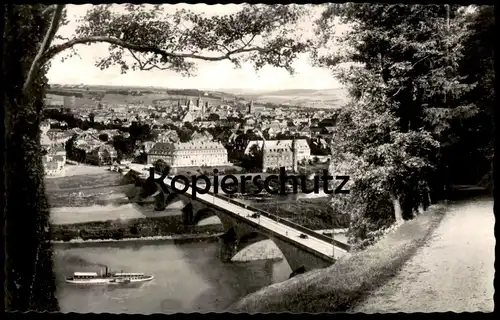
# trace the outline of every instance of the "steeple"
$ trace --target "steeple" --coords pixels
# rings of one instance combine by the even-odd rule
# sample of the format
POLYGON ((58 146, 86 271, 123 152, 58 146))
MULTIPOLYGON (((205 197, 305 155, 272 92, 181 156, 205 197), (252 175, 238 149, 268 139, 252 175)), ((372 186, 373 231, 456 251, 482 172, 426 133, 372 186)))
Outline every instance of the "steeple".
POLYGON ((292 158, 293 164, 292 169, 293 167, 293 173, 297 173, 298 169, 297 158, 297 156, 296 139, 295 134, 292 139, 292 158))
POLYGON ((207 100, 202 106, 202 114, 203 116, 207 113, 205 112, 208 112, 209 107, 209 103, 207 100))
POLYGON ((200 95, 197 100, 197 108, 200 109, 202 108, 202 99, 200 95))
POLYGON ((265 172, 266 172, 266 165, 265 161, 266 157, 266 149, 265 145, 266 141, 264 137, 262 135, 263 140, 262 147, 262 167, 263 165, 262 171, 265 172))

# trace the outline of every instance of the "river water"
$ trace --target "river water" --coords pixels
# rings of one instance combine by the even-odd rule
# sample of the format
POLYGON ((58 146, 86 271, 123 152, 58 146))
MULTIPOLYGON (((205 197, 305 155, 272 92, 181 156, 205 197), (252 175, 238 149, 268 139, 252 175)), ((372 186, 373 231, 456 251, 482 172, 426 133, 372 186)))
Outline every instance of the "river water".
POLYGON ((218 257, 218 243, 203 243, 175 245, 170 243, 145 243, 122 243, 109 246, 105 244, 71 248, 55 245, 55 266, 58 286, 57 295, 62 312, 125 313, 141 314, 187 312, 203 312, 222 311, 240 298, 265 286, 286 280, 291 272, 290 268, 285 260, 275 261, 266 260, 241 263, 224 263, 218 257), (65 283, 63 278, 77 271, 100 271, 105 265, 117 271, 141 272, 155 275, 153 281, 137 285, 119 287, 103 286, 92 286, 80 287, 65 283))
MULTIPOLYGON (((57 294, 60 306, 62 312, 95 313, 128 313, 137 314, 222 311, 246 295, 268 285, 286 280, 292 271, 285 260, 267 260, 244 262, 223 262, 218 258, 219 243, 205 243, 175 244, 167 241, 141 241, 133 243, 115 242, 111 244, 81 244, 72 247, 65 244, 54 244, 54 260, 58 287, 57 294), (132 286, 76 286, 65 283, 64 278, 77 271, 86 271, 101 272, 105 265, 115 271, 140 272, 154 275, 154 281, 132 286)), ((79 181, 77 177, 52 179, 48 184, 51 189, 48 194, 54 217, 74 223, 101 216, 106 217, 119 210, 120 215, 130 216, 146 214, 128 205, 106 205, 106 200, 118 198, 124 195, 121 187, 108 188, 102 185, 86 190, 86 178, 79 181)), ((93 178, 88 178, 89 184, 95 185, 93 178)), ((112 181, 112 176, 105 178, 112 181)))

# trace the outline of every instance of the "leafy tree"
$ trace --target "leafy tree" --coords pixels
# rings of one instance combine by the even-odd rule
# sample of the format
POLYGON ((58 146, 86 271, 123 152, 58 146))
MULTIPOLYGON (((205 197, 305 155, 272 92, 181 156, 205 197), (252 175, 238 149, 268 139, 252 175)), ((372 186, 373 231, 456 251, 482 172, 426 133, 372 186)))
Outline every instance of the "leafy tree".
POLYGON ((109 43, 109 54, 98 61, 97 66, 103 69, 113 65, 120 65, 123 73, 129 69, 150 70, 154 68, 171 70, 185 74, 191 74, 196 70, 196 60, 213 61, 229 60, 238 66, 242 61, 251 61, 258 70, 266 64, 284 68, 292 72, 292 63, 297 54, 307 50, 309 43, 298 41, 290 34, 295 28, 290 28, 300 17, 302 12, 295 6, 248 6, 233 15, 206 17, 183 9, 172 14, 165 14, 159 5, 154 7, 126 5, 123 13, 114 13, 110 5, 96 6, 89 10, 70 39, 57 36, 58 27, 67 23, 64 5, 17 5, 5 4, 4 9, 4 53, 3 58, 5 91, 4 100, 6 135, 5 143, 6 237, 6 309, 23 311, 32 310, 57 311, 50 239, 49 212, 44 190, 39 131, 32 128, 39 126, 46 82, 45 74, 50 66, 50 60, 64 52, 75 53, 74 47, 81 44, 109 43), (16 197, 22 197, 22 201, 15 201, 16 197), (129 60, 125 52, 133 56, 129 60), (55 45, 55 39, 62 41, 55 45))
POLYGON ((492 181, 493 137, 493 114, 495 93, 494 84, 495 75, 494 70, 494 43, 488 39, 493 39, 495 35, 495 23, 494 6, 477 6, 469 16, 469 33, 465 40, 465 56, 460 65, 460 73, 466 77, 466 83, 478 83, 466 97, 478 106, 478 113, 472 118, 455 122, 455 126, 458 139, 453 147, 453 153, 455 160, 452 164, 452 176, 464 179, 456 183, 471 184, 478 183, 492 188, 492 181))
POLYGON ((98 138, 102 141, 107 142, 109 138, 108 134, 104 133, 100 134, 99 134, 98 138))
MULTIPOLYGON (((462 98, 472 87, 466 84, 457 72, 458 63, 463 55, 463 39, 467 33, 463 15, 458 6, 438 5, 410 5, 354 4, 330 4, 318 23, 322 46, 340 42, 346 49, 338 51, 316 51, 314 57, 320 65, 331 67, 348 88, 354 102, 340 112, 332 143, 333 171, 351 175, 352 185, 350 197, 334 197, 334 204, 340 210, 346 210, 346 206, 356 207, 352 212, 351 238, 355 240, 371 238, 376 231, 395 220, 399 221, 412 217, 416 207, 426 202, 430 172, 434 169, 445 167, 448 161, 445 142, 451 138, 450 128, 453 119, 471 117, 475 112, 475 107, 462 98), (392 218, 382 223, 369 209, 375 199, 387 199, 394 204, 392 218), (345 35, 338 37, 331 30, 336 18, 352 27, 345 35), (343 63, 351 64, 350 68, 337 68, 343 63)), ((443 186, 443 181, 433 181, 430 187, 437 191, 443 186)))
POLYGON ((210 113, 210 115, 208 117, 208 121, 216 121, 220 120, 220 119, 219 115, 214 113, 210 113))
POLYGON ((145 141, 150 140, 151 136, 151 129, 149 125, 147 124, 142 124, 137 122, 133 122, 131 126, 129 128, 130 138, 134 141, 138 140, 139 141, 145 141))
POLYGON ((192 123, 190 122, 185 122, 183 126, 185 128, 191 131, 194 131, 195 129, 192 123))
POLYGON ((50 239, 49 210, 43 183, 43 168, 41 158, 40 131, 32 129, 39 127, 44 95, 43 88, 47 81, 42 73, 32 79, 30 86, 23 88, 29 66, 32 64, 48 24, 41 13, 45 6, 40 5, 24 6, 4 5, 3 72, 4 77, 5 147, 5 218, 5 273, 6 277, 5 290, 5 309, 25 311, 32 310, 45 310, 58 311, 58 305, 55 296, 55 279, 52 269, 52 255, 50 239))
POLYGON ((241 158, 242 161, 241 164, 245 169, 250 170, 255 169, 262 170, 263 158, 262 148, 260 148, 258 144, 255 144, 250 147, 248 154, 244 154, 241 158))
POLYGON ((113 137, 112 144, 115 149, 117 152, 118 159, 129 158, 133 156, 134 155, 135 147, 134 141, 130 138, 126 138, 120 135, 118 135, 113 137))
POLYGON ((177 134, 179 138, 179 141, 182 142, 182 143, 191 141, 191 137, 194 131, 191 130, 186 128, 179 128, 181 129, 177 130, 177 134))
POLYGON ((95 123, 94 122, 95 116, 95 114, 91 112, 90 114, 89 112, 88 118, 91 124, 95 123))
POLYGON ((244 138, 248 144, 249 141, 256 140, 263 140, 263 137, 261 137, 260 133, 257 132, 252 129, 248 129, 244 135, 244 138))

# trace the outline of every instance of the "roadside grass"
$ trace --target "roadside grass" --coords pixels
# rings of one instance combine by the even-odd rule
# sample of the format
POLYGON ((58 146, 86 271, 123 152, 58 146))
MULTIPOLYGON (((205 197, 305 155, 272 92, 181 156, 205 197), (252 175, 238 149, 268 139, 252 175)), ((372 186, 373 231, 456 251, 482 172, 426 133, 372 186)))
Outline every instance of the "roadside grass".
POLYGON ((268 312, 304 312, 315 313, 348 311, 369 295, 369 293, 383 284, 395 275, 401 268, 429 238, 433 231, 439 224, 447 209, 444 204, 438 204, 433 206, 425 213, 391 231, 377 243, 363 251, 355 252, 338 260, 335 264, 330 267, 305 273, 283 282, 269 286, 245 297, 230 307, 228 311, 249 313, 268 312))

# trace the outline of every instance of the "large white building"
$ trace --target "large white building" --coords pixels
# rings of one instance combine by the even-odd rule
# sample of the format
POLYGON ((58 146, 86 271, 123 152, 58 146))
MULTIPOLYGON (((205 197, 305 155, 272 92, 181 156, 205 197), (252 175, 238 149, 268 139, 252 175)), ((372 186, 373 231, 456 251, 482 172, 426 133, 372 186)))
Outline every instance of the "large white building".
POLYGON ((160 159, 164 161, 173 168, 180 167, 222 166, 227 166, 232 164, 228 162, 228 154, 226 149, 220 142, 206 141, 193 141, 185 143, 158 143, 149 151, 147 159, 148 164, 153 164, 160 159))

